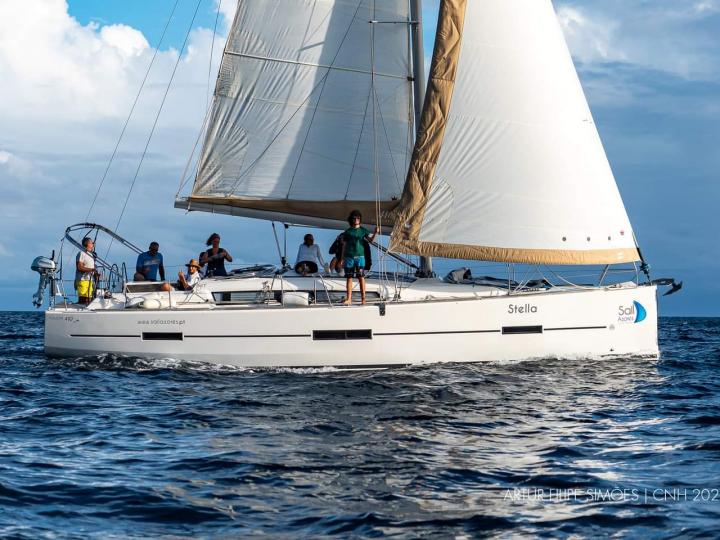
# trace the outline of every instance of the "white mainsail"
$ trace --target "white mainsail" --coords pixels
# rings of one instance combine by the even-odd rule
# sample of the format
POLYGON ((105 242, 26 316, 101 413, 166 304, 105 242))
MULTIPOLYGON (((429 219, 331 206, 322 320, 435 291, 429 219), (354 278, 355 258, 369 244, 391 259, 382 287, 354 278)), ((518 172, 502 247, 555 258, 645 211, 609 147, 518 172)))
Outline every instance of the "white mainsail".
POLYGON ((402 202, 398 210, 391 249, 406 253, 457 258, 545 264, 610 264, 639 260, 632 229, 566 44, 550 0, 443 0, 425 105, 402 202))
POLYGON ((325 225, 328 219, 343 221, 352 207, 364 210, 366 221, 373 223, 377 200, 384 211, 396 206, 401 195, 412 148, 412 84, 409 61, 409 17, 407 0, 317 0, 287 1, 247 0, 240 2, 224 53, 194 187, 188 199, 176 202, 179 207, 325 225))

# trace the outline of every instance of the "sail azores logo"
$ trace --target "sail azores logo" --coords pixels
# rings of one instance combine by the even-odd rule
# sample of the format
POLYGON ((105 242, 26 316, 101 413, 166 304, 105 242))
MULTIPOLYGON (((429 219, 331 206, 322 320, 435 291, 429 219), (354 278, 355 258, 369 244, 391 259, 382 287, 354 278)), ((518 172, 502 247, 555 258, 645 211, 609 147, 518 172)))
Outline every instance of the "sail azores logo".
POLYGON ((645 320, 647 316, 647 310, 638 302, 633 300, 633 306, 629 307, 619 306, 618 319, 618 323, 639 323, 645 320))

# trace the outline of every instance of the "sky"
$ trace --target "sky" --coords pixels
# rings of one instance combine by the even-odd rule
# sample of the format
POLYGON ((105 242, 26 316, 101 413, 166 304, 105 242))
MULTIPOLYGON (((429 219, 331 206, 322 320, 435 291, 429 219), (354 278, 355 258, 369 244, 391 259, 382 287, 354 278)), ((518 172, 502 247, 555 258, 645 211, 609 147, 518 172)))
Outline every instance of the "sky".
MULTIPOLYGON (((150 60, 159 46, 154 67, 89 219, 114 227, 188 28, 192 28, 172 86, 118 232, 143 247, 152 239, 158 239, 169 266, 180 265, 198 254, 211 231, 221 232, 224 246, 241 262, 277 262, 277 254, 271 228, 267 222, 175 210, 173 202, 185 164, 194 146, 236 0, 201 0, 194 24, 190 24, 198 0, 181 0, 162 43, 160 37, 175 0, 0 0, 0 253, 9 263, 0 274, 0 310, 29 309, 38 276, 29 270, 33 257, 56 250, 66 225, 84 221, 150 60), (214 51, 214 66, 210 67, 211 45, 214 51)), ((686 284, 682 292, 661 300, 661 315, 720 316, 720 210, 720 153, 716 148, 720 127, 720 0, 554 0, 554 4, 644 256, 651 264, 654 277, 674 276, 686 284)), ((431 50, 438 0, 424 3, 426 52, 431 50)), ((288 238, 290 258, 306 229, 291 229, 288 238)), ((321 244, 328 245, 332 232, 316 234, 321 244)))

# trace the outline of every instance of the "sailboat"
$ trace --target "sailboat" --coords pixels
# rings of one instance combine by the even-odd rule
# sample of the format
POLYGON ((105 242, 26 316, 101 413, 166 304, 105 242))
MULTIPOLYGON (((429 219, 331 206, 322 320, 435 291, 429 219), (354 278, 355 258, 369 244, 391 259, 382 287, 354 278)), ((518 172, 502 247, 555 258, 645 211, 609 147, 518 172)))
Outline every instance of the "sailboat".
MULTIPOLYGON (((671 280, 651 280, 550 0, 441 0, 429 77, 424 76, 420 0, 315 0, 276 2, 245 0, 239 4, 225 48, 190 194, 179 194, 174 205, 184 210, 228 214, 296 225, 341 229, 350 210, 361 210, 365 222, 391 234, 387 254, 381 252, 381 269, 367 278, 367 305, 341 306, 346 280, 321 273, 302 277, 287 267, 265 266, 241 269, 229 276, 203 279, 192 291, 161 291, 158 284, 129 281, 123 268, 98 258, 106 277, 89 306, 74 305, 57 285, 62 281, 53 258, 39 257, 32 267, 42 275, 36 303, 48 283, 53 293, 45 318, 45 352, 61 356, 111 354, 196 361, 246 367, 331 367, 357 369, 450 362, 510 361, 549 358, 657 357, 657 288, 671 280), (432 257, 533 265, 601 265, 604 269, 597 284, 551 283, 547 280, 475 279, 464 270, 441 280, 432 274, 432 257), (407 255, 423 257, 416 273, 388 272, 387 256, 404 262, 407 255), (604 279, 615 265, 631 265, 636 279, 606 284, 604 279)), ((136 253, 141 250, 115 232, 95 224, 80 224, 67 229, 66 240, 80 249, 74 231, 103 231, 136 253)))

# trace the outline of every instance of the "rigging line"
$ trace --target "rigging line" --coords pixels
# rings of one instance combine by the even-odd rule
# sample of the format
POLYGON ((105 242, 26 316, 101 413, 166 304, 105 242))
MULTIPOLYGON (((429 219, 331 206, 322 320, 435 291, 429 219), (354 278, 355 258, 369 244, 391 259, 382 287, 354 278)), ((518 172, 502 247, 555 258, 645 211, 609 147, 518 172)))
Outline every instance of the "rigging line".
MULTIPOLYGON (((280 128, 265 147, 260 153, 257 158, 252 161, 244 171, 240 170, 234 184, 225 194, 227 196, 232 196, 245 177, 250 174, 283 132, 287 126, 303 108, 305 104, 312 96, 322 81, 322 79, 302 101, 291 115, 280 128)), ((305 28, 303 37, 301 42, 304 48, 310 31, 310 26, 313 20, 317 6, 313 4, 308 23, 305 28)), ((296 84, 294 80, 285 93, 287 102, 296 84)), ((330 17, 331 12, 327 12, 329 13, 319 22, 319 26, 325 23, 330 17)), ((273 123, 272 130, 276 129, 277 125, 282 121, 282 117, 273 123)), ((229 40, 226 44, 224 54, 229 54, 229 40)), ((236 102, 240 96, 240 92, 234 99, 236 102)), ((300 56, 301 52, 299 49, 296 55, 300 56)), ((272 104, 274 100, 265 100, 272 104)), ((282 101, 277 101, 278 104, 283 103, 288 104, 282 101)), ((241 168, 244 161, 244 157, 240 167, 241 168)))
MULTIPOLYGON (((378 106, 375 72, 375 24, 371 22, 370 42, 371 66, 371 92, 373 101, 372 116, 373 156, 374 165, 373 170, 375 189, 375 207, 376 217, 375 221, 376 227, 381 230, 382 226, 382 221, 380 197, 380 183, 379 160, 377 148, 377 104, 378 106)), ((386 266, 385 253, 378 248, 376 250, 378 257, 381 275, 385 274, 386 266)), ((376 0, 373 0, 373 20, 376 16, 376 0)))
MULTIPOLYGON (((575 288, 585 290, 593 290, 597 288, 593 286, 585 286, 573 283, 566 279, 551 268, 545 266, 546 270, 548 271, 561 281, 575 288)), ((538 265, 538 270, 543 278, 546 279, 542 273, 538 265)))
MULTIPOLYGON (((210 108, 207 109, 206 115, 201 126, 191 153, 189 157, 181 177, 181 183, 176 192, 175 197, 177 199, 183 189, 187 184, 192 176, 189 172, 196 151, 209 123, 210 113, 210 108)), ((198 162, 194 165, 199 166, 200 155, 198 158, 198 162)))
POLYGON ((355 169, 355 167, 359 153, 360 145, 361 147, 362 136, 364 132, 367 115, 368 108, 371 100, 372 92, 372 83, 369 88, 368 98, 367 98, 363 115, 363 119, 361 128, 357 143, 354 157, 346 190, 344 199, 347 200, 349 192, 351 185, 353 172, 355 169))
MULTIPOLYGON (((414 111, 414 84, 416 84, 412 66, 413 48, 413 41, 412 34, 413 30, 412 23, 407 25, 407 49, 408 53, 407 57, 408 75, 408 110, 407 108, 408 117, 405 147, 405 154, 403 170, 406 178, 412 156, 411 147, 414 149, 414 135, 417 129, 414 111)), ((410 22, 412 13, 408 12, 408 21, 410 22)), ((404 181, 401 190, 401 196, 404 189, 404 181)))
POLYGON ((283 256, 282 254, 282 250, 281 250, 279 241, 276 229, 275 222, 273 221, 272 220, 271 224, 273 231, 274 236, 278 252, 278 255, 281 260, 281 265, 282 263, 283 256))
POLYGON ((310 120, 298 157, 288 189, 286 198, 290 199, 290 195, 303 153, 306 144, 315 119, 316 114, 320 104, 327 80, 332 69, 340 53, 357 17, 357 14, 364 0, 359 0, 354 13, 346 30, 335 54, 325 74, 322 79, 322 84, 317 101, 317 105, 313 110, 310 120))
POLYGON ((390 142, 389 136, 382 111, 380 101, 376 91, 374 92, 374 96, 377 103, 377 110, 380 118, 380 122, 384 132, 387 145, 392 165, 396 183, 401 192, 403 186, 401 186, 394 157, 390 142))
MULTIPOLYGON (((198 0, 194 13, 184 39, 181 49, 178 54, 177 60, 172 71, 171 76, 164 93, 160 106, 156 115, 149 135, 129 189, 122 210, 114 228, 116 234, 123 217, 143 163, 156 128, 170 89, 186 46, 201 4, 203 0, 198 0)), ((112 237, 105 257, 106 259, 113 244, 112 237)))
MULTIPOLYGON (((192 162, 201 139, 209 124, 209 120, 211 111, 210 96, 210 85, 212 74, 212 69, 214 54, 214 47, 219 21, 219 17, 223 0, 218 0, 218 5, 213 32, 212 42, 211 40, 210 58, 208 66, 208 75, 206 101, 206 113, 200 129, 199 133, 180 179, 180 184, 174 197, 177 199, 181 192, 190 180, 192 175, 189 173, 192 162)), ((198 162, 195 164, 197 168, 199 165, 200 156, 198 156, 198 162)))
MULTIPOLYGON (((231 188, 226 192, 226 196, 232 195, 245 177, 250 174, 280 136, 289 124, 303 108, 313 95, 318 88, 323 85, 329 75, 330 70, 328 70, 298 106, 289 118, 280 128, 263 150, 248 166, 244 172, 240 173, 237 179, 231 188)), ((361 0, 356 9, 350 24, 332 61, 334 63, 345 41, 355 19, 360 6, 361 0)))
POLYGON ((215 21, 212 39, 211 41, 210 60, 209 59, 208 74, 207 89, 206 98, 206 110, 210 109, 210 85, 212 74, 212 68, 214 53, 214 45, 217 34, 217 30, 222 3, 222 0, 217 0, 218 4, 215 21))
POLYGON ((179 2, 179 0, 176 0, 169 16, 166 22, 157 46, 155 49, 152 57, 133 103, 130 111, 122 129, 115 147, 112 153, 109 161, 88 211, 85 221, 88 221, 90 216, 110 169, 122 141, 130 120, 133 114, 148 78, 152 67, 154 63, 166 34, 179 2))

